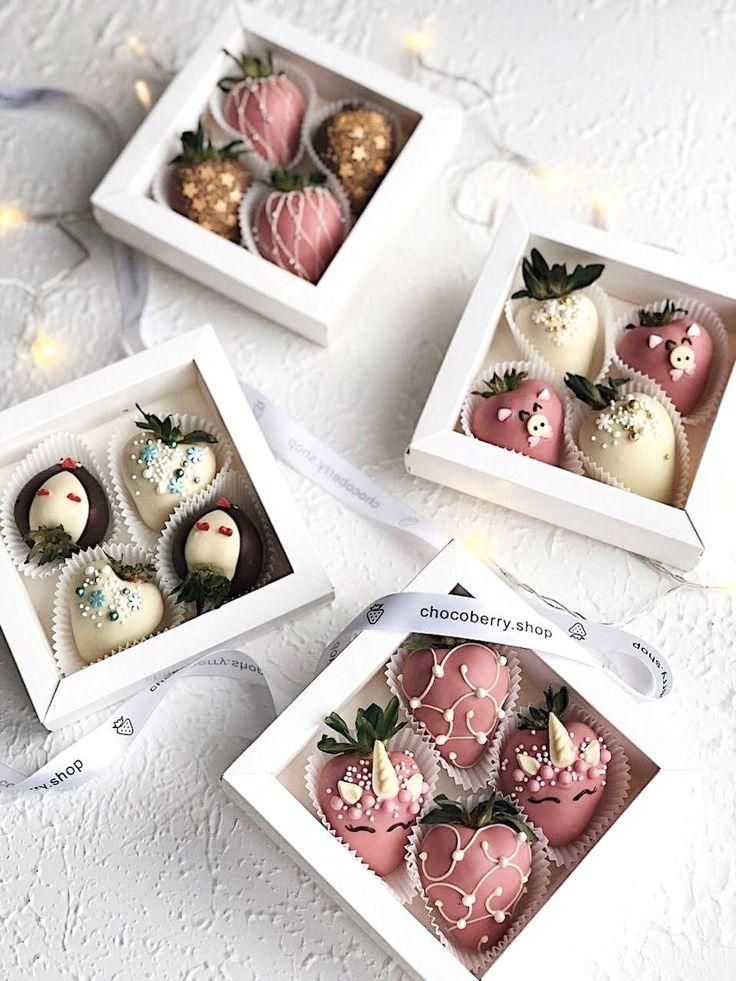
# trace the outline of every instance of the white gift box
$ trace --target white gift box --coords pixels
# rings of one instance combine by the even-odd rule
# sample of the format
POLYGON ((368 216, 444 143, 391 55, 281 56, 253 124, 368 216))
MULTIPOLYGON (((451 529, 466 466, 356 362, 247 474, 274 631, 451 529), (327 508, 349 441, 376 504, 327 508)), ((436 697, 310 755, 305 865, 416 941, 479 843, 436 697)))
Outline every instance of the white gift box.
MULTIPOLYGON (((407 635, 403 633, 368 630, 361 633, 224 773, 224 786, 277 843, 287 851, 413 977, 427 981, 469 981, 473 976, 431 930, 420 896, 402 907, 380 880, 360 864, 313 814, 303 785, 304 763, 324 728, 324 717, 334 709, 351 722, 355 708, 374 700, 384 704, 390 694, 384 675, 387 661, 407 635)), ((637 702, 598 670, 571 659, 525 650, 519 652, 526 680, 537 690, 548 684, 566 684, 575 703, 609 726, 623 745, 631 770, 630 790, 623 811, 576 866, 552 869, 550 894, 542 906, 482 976, 490 981, 516 981, 538 970, 540 951, 550 950, 551 938, 566 936, 574 919, 618 878, 623 896, 628 887, 622 880, 632 871, 622 858, 637 841, 637 877, 656 876, 657 863, 667 862, 665 842, 653 836, 641 856, 641 835, 661 817, 675 787, 682 793, 681 780, 667 769, 688 766, 681 747, 652 721, 657 709, 651 704, 637 702)), ((533 612, 524 599, 454 541, 444 548, 407 587, 407 591, 448 594, 458 587, 480 600, 503 608, 506 616, 523 618, 533 612)), ((597 941, 595 930, 577 930, 573 942, 595 952, 597 941)), ((621 922, 609 921, 606 929, 626 931, 627 907, 624 903, 614 909, 621 922)), ((463 792, 443 773, 436 789, 453 797, 463 792)))
POLYGON ((716 415, 708 424, 688 428, 691 486, 683 509, 675 508, 464 435, 459 421, 464 400, 483 370, 495 363, 519 358, 504 315, 504 304, 519 283, 521 259, 536 245, 550 262, 583 263, 602 260, 606 268, 599 282, 610 296, 616 315, 627 308, 670 297, 690 296, 712 308, 729 327, 736 326, 736 292, 732 275, 656 247, 626 241, 610 233, 510 204, 499 220, 489 254, 430 393, 404 459, 409 472, 685 570, 695 567, 707 545, 721 534, 726 490, 732 490, 735 473, 731 445, 731 420, 736 407, 736 382, 732 374, 733 340, 730 354, 729 379, 716 415))
POLYGON ((104 230, 208 286, 315 341, 326 345, 330 328, 336 324, 360 278, 387 243, 387 237, 411 213, 452 152, 460 131, 462 115, 457 105, 389 71, 270 16, 252 5, 239 3, 228 7, 156 104, 92 196, 92 207, 104 230), (346 97, 381 103, 399 118, 405 142, 378 189, 316 286, 207 230, 151 199, 151 188, 160 169, 178 152, 180 132, 195 128, 219 79, 233 70, 224 48, 236 54, 251 47, 283 56, 307 72, 314 81, 321 104, 346 97))
MULTIPOLYGON (((114 655, 62 677, 52 651, 52 608, 57 576, 34 580, 22 575, 0 543, 0 625, 40 720, 51 731, 94 710, 124 698, 161 675, 192 660, 213 647, 245 634, 251 636, 332 598, 332 587, 275 461, 212 328, 204 327, 100 370, 0 413, 0 488, 4 486, 22 459, 49 434, 61 431, 79 435, 104 467, 109 436, 128 418, 132 432, 136 403, 163 405, 207 419, 223 431, 234 451, 233 470, 246 472, 277 539, 276 578, 263 587, 114 655)), ((125 531, 116 540, 131 541, 125 531)))

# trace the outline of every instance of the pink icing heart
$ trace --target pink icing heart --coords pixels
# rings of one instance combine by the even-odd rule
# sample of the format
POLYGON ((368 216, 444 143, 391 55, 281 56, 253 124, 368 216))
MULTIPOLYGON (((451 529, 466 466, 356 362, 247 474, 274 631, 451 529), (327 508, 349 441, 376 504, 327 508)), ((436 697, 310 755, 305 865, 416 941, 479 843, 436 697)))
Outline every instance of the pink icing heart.
POLYGON ((541 436, 528 436, 528 442, 529 446, 533 448, 533 447, 537 446, 540 442, 541 436))
POLYGON ((684 372, 680 369, 676 369, 672 368, 674 369, 670 369, 669 374, 673 381, 679 381, 683 376, 684 372))
POLYGON ((498 420, 502 422, 509 418, 512 414, 512 410, 508 408, 502 408, 498 410, 497 416, 498 420))

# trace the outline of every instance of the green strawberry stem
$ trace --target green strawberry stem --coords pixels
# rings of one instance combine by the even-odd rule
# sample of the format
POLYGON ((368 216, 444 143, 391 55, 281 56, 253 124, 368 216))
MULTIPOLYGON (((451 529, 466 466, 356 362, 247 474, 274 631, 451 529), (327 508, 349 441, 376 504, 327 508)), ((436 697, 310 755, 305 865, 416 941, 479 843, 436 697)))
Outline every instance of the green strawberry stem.
POLYGON ((608 377, 608 384, 596 384, 583 376, 567 372, 565 376, 565 384, 576 397, 593 408, 598 409, 606 408, 619 397, 618 389, 629 379, 608 377))
POLYGON ((52 527, 43 527, 33 530, 29 530, 25 537, 26 544, 30 546, 25 562, 29 563, 35 560, 41 565, 67 558, 79 551, 78 547, 71 538, 62 525, 52 527))
POLYGON ((506 372, 501 376, 495 373, 490 380, 483 381, 483 384, 487 387, 488 391, 473 391, 472 394, 487 398, 497 395, 501 395, 516 390, 528 376, 527 371, 519 371, 511 370, 506 372))
POLYGON ((143 416, 145 421, 136 421, 136 427, 149 432, 158 439, 169 444, 174 444, 183 442, 192 443, 206 443, 213 444, 219 441, 211 434, 201 430, 196 430, 183 434, 179 426, 174 424, 172 416, 168 414, 163 420, 154 414, 146 413, 137 402, 136 407, 143 416))
POLYGON ((603 264, 577 265, 572 273, 568 273, 565 264, 554 264, 551 268, 538 249, 532 248, 529 258, 524 257, 522 261, 522 275, 526 288, 512 294, 512 299, 516 299, 529 297, 540 301, 550 299, 561 298, 590 285, 598 279, 605 268, 603 264))
POLYGON ((521 729, 545 730, 548 725, 549 715, 553 713, 556 717, 562 721, 564 715, 567 710, 569 702, 569 696, 568 689, 564 686, 554 693, 551 685, 544 693, 545 703, 543 707, 529 705, 526 713, 518 713, 519 725, 521 729))
POLYGON ((151 582, 155 572, 155 566, 151 563, 143 563, 127 564, 120 560, 114 558, 104 551, 107 560, 116 576, 124 581, 133 582, 151 582))
POLYGON ((279 191, 286 192, 324 185, 327 179, 326 175, 318 172, 306 173, 297 173, 291 172, 284 168, 277 168, 272 171, 270 178, 270 185, 275 189, 279 191))
POLYGON ((224 53, 236 63, 238 74, 223 77, 217 83, 219 88, 224 92, 228 92, 237 85, 246 80, 268 78, 275 74, 273 69, 271 53, 269 53, 265 61, 257 57, 244 54, 236 56, 224 48, 224 53))
POLYGON ((376 742, 382 742, 387 746, 390 741, 407 723, 398 721, 399 698, 393 696, 384 709, 373 703, 366 709, 359 708, 356 713, 355 726, 355 736, 353 736, 345 720, 335 712, 330 713, 324 720, 326 725, 345 739, 341 742, 329 735, 323 734, 318 743, 318 749, 329 755, 370 754, 376 742))
POLYGON ((217 570, 203 565, 190 570, 174 592, 177 603, 194 603, 197 615, 219 608, 227 600, 231 586, 230 580, 217 570))
POLYGON ((442 648, 449 649, 465 642, 453 637, 448 636, 424 634, 413 635, 401 646, 407 650, 421 650, 427 648, 442 648))
POLYGON ((536 835, 511 803, 503 798, 500 794, 494 793, 487 799, 482 801, 470 810, 443 794, 434 798, 435 808, 422 817, 420 823, 429 825, 444 824, 459 825, 474 829, 478 829, 496 824, 501 824, 523 833, 529 841, 536 841, 536 835))
MULTIPOLYGON (((662 327, 688 314, 688 309, 676 307, 674 301, 667 300, 664 305, 663 309, 659 311, 648 311, 644 309, 639 309, 638 314, 639 322, 639 326, 646 327, 662 327)), ((625 329, 633 329, 638 325, 632 324, 628 324, 625 329)))
POLYGON ((169 162, 173 164, 185 163, 194 164, 210 160, 236 159, 245 151, 244 144, 237 139, 219 147, 214 145, 204 129, 200 119, 196 131, 186 131, 181 134, 182 151, 169 162))

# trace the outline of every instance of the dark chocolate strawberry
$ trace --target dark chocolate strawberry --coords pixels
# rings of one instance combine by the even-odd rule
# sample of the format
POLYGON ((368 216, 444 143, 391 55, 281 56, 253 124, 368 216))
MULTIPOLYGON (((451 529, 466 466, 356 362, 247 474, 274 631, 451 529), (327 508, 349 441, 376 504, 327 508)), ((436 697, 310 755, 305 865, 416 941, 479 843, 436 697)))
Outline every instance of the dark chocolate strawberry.
POLYGON ((434 912, 438 925, 454 944, 479 952, 489 950, 501 939, 508 929, 531 872, 532 858, 530 843, 536 836, 512 805, 496 793, 470 810, 442 795, 435 798, 436 808, 423 817, 421 824, 431 826, 419 844, 418 871, 423 891, 434 912))

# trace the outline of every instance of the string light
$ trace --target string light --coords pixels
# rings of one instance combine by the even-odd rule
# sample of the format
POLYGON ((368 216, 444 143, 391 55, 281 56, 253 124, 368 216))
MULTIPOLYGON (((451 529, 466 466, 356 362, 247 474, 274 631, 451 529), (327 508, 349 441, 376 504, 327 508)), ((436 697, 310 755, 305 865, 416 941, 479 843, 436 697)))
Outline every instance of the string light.
POLYGON ((143 79, 138 78, 134 84, 134 90, 136 97, 145 110, 148 111, 151 107, 153 101, 150 88, 147 82, 143 79))
POLYGON ((15 205, 4 203, 0 203, 0 233, 4 233, 21 226, 25 224, 26 220, 25 214, 20 208, 15 205))
POLYGON ((30 348, 30 354, 34 364, 41 369, 48 369, 64 361, 65 357, 65 349, 63 344, 56 338, 41 327, 32 342, 30 348))
POLYGON ((128 45, 135 54, 140 57, 146 57, 149 53, 147 46, 139 37, 133 35, 128 38, 128 45))

